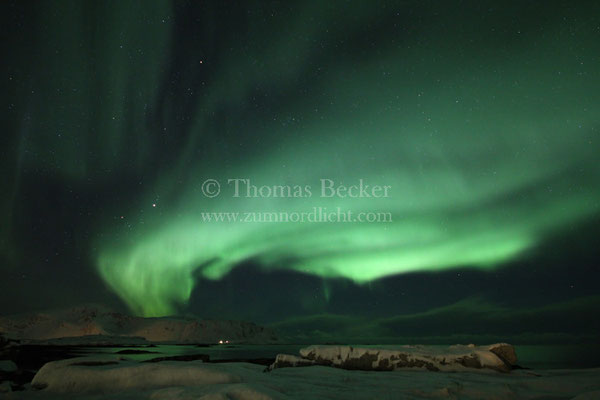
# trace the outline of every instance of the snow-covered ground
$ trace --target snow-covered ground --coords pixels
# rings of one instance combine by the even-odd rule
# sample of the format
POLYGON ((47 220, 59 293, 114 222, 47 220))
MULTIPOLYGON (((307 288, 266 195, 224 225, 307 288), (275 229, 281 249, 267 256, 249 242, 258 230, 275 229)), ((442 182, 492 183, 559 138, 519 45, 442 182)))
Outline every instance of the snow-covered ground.
POLYGON ((517 362, 513 347, 504 343, 487 346, 452 346, 445 348, 426 346, 403 346, 399 349, 367 348, 344 346, 310 346, 300 350, 300 356, 278 356, 278 361, 302 360, 298 369, 290 365, 274 365, 267 369, 261 365, 237 362, 212 364, 199 361, 166 361, 151 363, 135 361, 125 356, 106 354, 60 360, 47 363, 37 373, 25 391, 3 393, 6 399, 40 400, 51 399, 177 399, 228 400, 325 399, 333 400, 342 399, 488 399, 600 399, 600 369, 558 370, 543 370, 509 369, 517 362), (466 356, 469 360, 466 366, 463 362, 466 356), (308 365, 315 362, 328 365, 308 365), (385 363, 386 368, 378 368, 385 363))
POLYGON ((209 364, 198 361, 186 362, 164 362, 153 364, 143 364, 112 356, 77 358, 47 363, 35 377, 31 388, 25 391, 4 394, 6 399, 151 399, 254 400, 289 399, 369 399, 521 399, 600 399, 600 369, 531 371, 517 370, 510 373, 486 372, 425 372, 421 370, 371 371, 352 371, 322 366, 313 366, 301 368, 283 368, 264 373, 264 366, 246 363, 209 364))
MULTIPOLYGON (((546 370, 513 369, 517 362, 513 347, 503 343, 489 346, 394 346, 390 347, 310 346, 300 350, 299 355, 279 355, 271 367, 243 362, 211 363, 199 361, 165 361, 146 363, 134 356, 111 354, 99 354, 48 362, 37 373, 25 391, 12 391, 11 378, 26 371, 20 365, 5 360, 0 366, 0 397, 12 400, 81 399, 223 400, 328 399, 478 399, 562 399, 600 399, 600 369, 546 370)), ((270 331, 253 324, 229 321, 204 321, 187 318, 138 318, 94 308, 80 307, 59 312, 0 318, 0 331, 8 332, 8 337, 24 340, 40 340, 62 344, 125 344, 147 344, 151 341, 184 343, 229 341, 236 342, 268 342, 274 338, 270 331)), ((0 337, 6 358, 17 351, 18 343, 0 337)))

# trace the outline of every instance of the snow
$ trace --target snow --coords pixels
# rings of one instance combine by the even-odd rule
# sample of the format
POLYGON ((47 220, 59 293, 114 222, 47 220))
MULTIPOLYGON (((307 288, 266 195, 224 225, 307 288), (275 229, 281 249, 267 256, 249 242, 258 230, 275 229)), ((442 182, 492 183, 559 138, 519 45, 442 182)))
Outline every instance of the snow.
POLYGON ((221 320, 205 320, 189 317, 172 317, 150 318, 135 317, 115 312, 99 306, 81 306, 72 308, 40 313, 7 316, 0 316, 0 330, 12 339, 42 341, 46 343, 63 345, 112 343, 117 344, 133 344, 147 341, 161 343, 217 343, 221 340, 233 343, 271 343, 277 340, 274 334, 271 330, 249 322, 221 320))
POLYGON ((509 372, 517 361, 514 349, 511 345, 503 343, 488 346, 456 345, 445 348, 429 346, 404 346, 398 349, 374 348, 346 346, 310 346, 300 350, 300 357, 285 355, 278 355, 274 364, 269 367, 270 370, 285 367, 315 365, 323 365, 346 369, 373 370, 386 371, 400 369, 423 369, 433 371, 450 371, 491 370, 503 372, 509 372))
POLYGON ((13 361, 9 360, 0 360, 0 372, 4 372, 9 373, 15 372, 17 370, 17 366, 13 361))
POLYGON ((524 399, 594 399, 600 389, 600 369, 572 370, 516 370, 508 374, 472 372, 425 372, 413 370, 373 371, 347 370, 322 366, 313 366, 302 368, 280 368, 264 374, 262 366, 245 363, 205 364, 199 361, 185 362, 163 362, 155 364, 143 364, 116 357, 86 357, 47 363, 34 378, 33 386, 47 385, 44 389, 8 393, 3 396, 8 399, 30 400, 71 399, 87 400, 113 399, 192 400, 291 400, 295 399, 328 400, 357 399, 361 400, 412 399, 524 399), (117 364, 92 365, 115 361, 117 364))
MULTIPOLYGON (((347 346, 311 346, 301 349, 299 355, 279 354, 269 373, 265 372, 264 366, 246 363, 204 363, 200 361, 165 361, 154 363, 142 363, 122 355, 102 355, 67 359, 44 364, 25 391, 13 391, 9 382, 0 382, 0 398, 11 400, 51 400, 55 399, 96 400, 112 399, 137 400, 264 400, 429 399, 433 398, 474 400, 495 399, 561 399, 584 400, 600 398, 600 369, 568 370, 533 370, 511 369, 518 362, 513 347, 505 342, 487 346, 457 345, 441 348, 437 346, 391 346, 378 348, 347 346), (304 368, 283 368, 300 365, 304 368)), ((152 341, 200 342, 272 340, 271 332, 255 325, 231 321, 204 321, 187 318, 139 318, 92 308, 75 308, 61 312, 12 317, 0 317, 0 329, 19 339, 53 340, 59 344, 82 343, 145 343, 152 341), (68 336, 59 340, 57 335, 68 336)), ((13 370, 13 364, 0 365, 0 370, 13 370)))
POLYGON ((104 391, 121 391, 133 388, 147 388, 173 386, 211 385, 218 384, 240 382, 242 378, 218 368, 208 367, 199 362, 166 362, 154 364, 130 362, 118 357, 81 357, 51 362, 44 365, 35 376, 32 382, 32 387, 59 393, 70 393, 104 391))

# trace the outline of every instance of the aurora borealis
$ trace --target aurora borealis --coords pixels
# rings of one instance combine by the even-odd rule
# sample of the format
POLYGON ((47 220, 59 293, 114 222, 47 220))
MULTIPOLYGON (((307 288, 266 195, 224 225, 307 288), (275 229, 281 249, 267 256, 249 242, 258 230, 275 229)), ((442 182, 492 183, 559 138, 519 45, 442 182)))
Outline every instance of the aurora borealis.
POLYGON ((342 292, 347 299, 389 298, 381 317, 430 309, 466 299, 494 297, 490 276, 498 276, 498 287, 527 276, 543 295, 532 302, 526 286, 516 285, 510 307, 530 307, 600 294, 589 282, 579 286, 583 269, 591 282, 599 277, 592 248, 567 245, 584 233, 593 240, 600 210, 600 6, 591 3, 473 2, 245 2, 234 5, 217 2, 66 2, 39 1, 28 5, 10 1, 2 6, 8 58, 3 61, 4 122, 0 237, 4 273, 20 283, 6 288, 2 305, 21 288, 39 288, 40 296, 52 297, 50 287, 81 287, 54 304, 76 301, 105 301, 124 305, 133 313, 150 317, 185 312, 214 317, 223 304, 253 303, 252 297, 270 293, 267 303, 278 302, 273 286, 284 293, 299 293, 290 313, 239 306, 223 311, 228 318, 253 318, 270 322, 322 313, 342 314, 342 292), (315 208, 392 215, 392 222, 207 222, 205 213, 307 213, 315 208), (439 295, 439 301, 388 297, 389 288, 420 276, 433 295, 448 292, 448 276, 469 275, 460 297, 439 295), (311 196, 236 196, 231 179, 247 179, 257 187, 309 187, 311 196), (322 179, 341 185, 389 186, 389 197, 320 196, 322 179), (224 290, 220 287, 248 269, 244 281, 254 291, 224 290), (202 191, 208 179, 218 181, 221 192, 212 198, 202 191), (319 281, 319 294, 304 295, 319 281), (577 283, 562 280, 570 271, 577 283), (559 249, 548 258, 549 248, 559 249))

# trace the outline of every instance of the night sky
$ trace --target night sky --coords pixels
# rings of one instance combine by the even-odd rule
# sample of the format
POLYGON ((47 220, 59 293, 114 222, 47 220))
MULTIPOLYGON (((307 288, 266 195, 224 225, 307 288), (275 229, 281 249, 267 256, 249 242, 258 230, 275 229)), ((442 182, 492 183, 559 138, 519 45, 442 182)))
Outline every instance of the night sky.
POLYGON ((0 313, 5 314, 92 303, 143 316, 185 315, 248 320, 273 326, 284 335, 307 340, 424 341, 505 339, 523 342, 597 340, 600 323, 600 3, 589 1, 150 1, 4 1, 0 6, 2 24, 0 172, 0 313), (309 213, 316 210, 390 217, 384 221, 208 221, 219 213, 309 213), (387 187, 387 196, 357 190, 330 195, 321 185, 387 187))

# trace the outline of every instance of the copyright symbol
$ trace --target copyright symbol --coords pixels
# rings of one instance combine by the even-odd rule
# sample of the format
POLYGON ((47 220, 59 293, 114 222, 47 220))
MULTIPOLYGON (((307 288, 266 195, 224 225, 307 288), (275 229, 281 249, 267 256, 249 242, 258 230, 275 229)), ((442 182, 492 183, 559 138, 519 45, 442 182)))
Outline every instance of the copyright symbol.
POLYGON ((201 189, 204 196, 209 198, 213 198, 219 195, 220 191, 220 185, 218 181, 214 179, 208 179, 203 182, 201 189))

